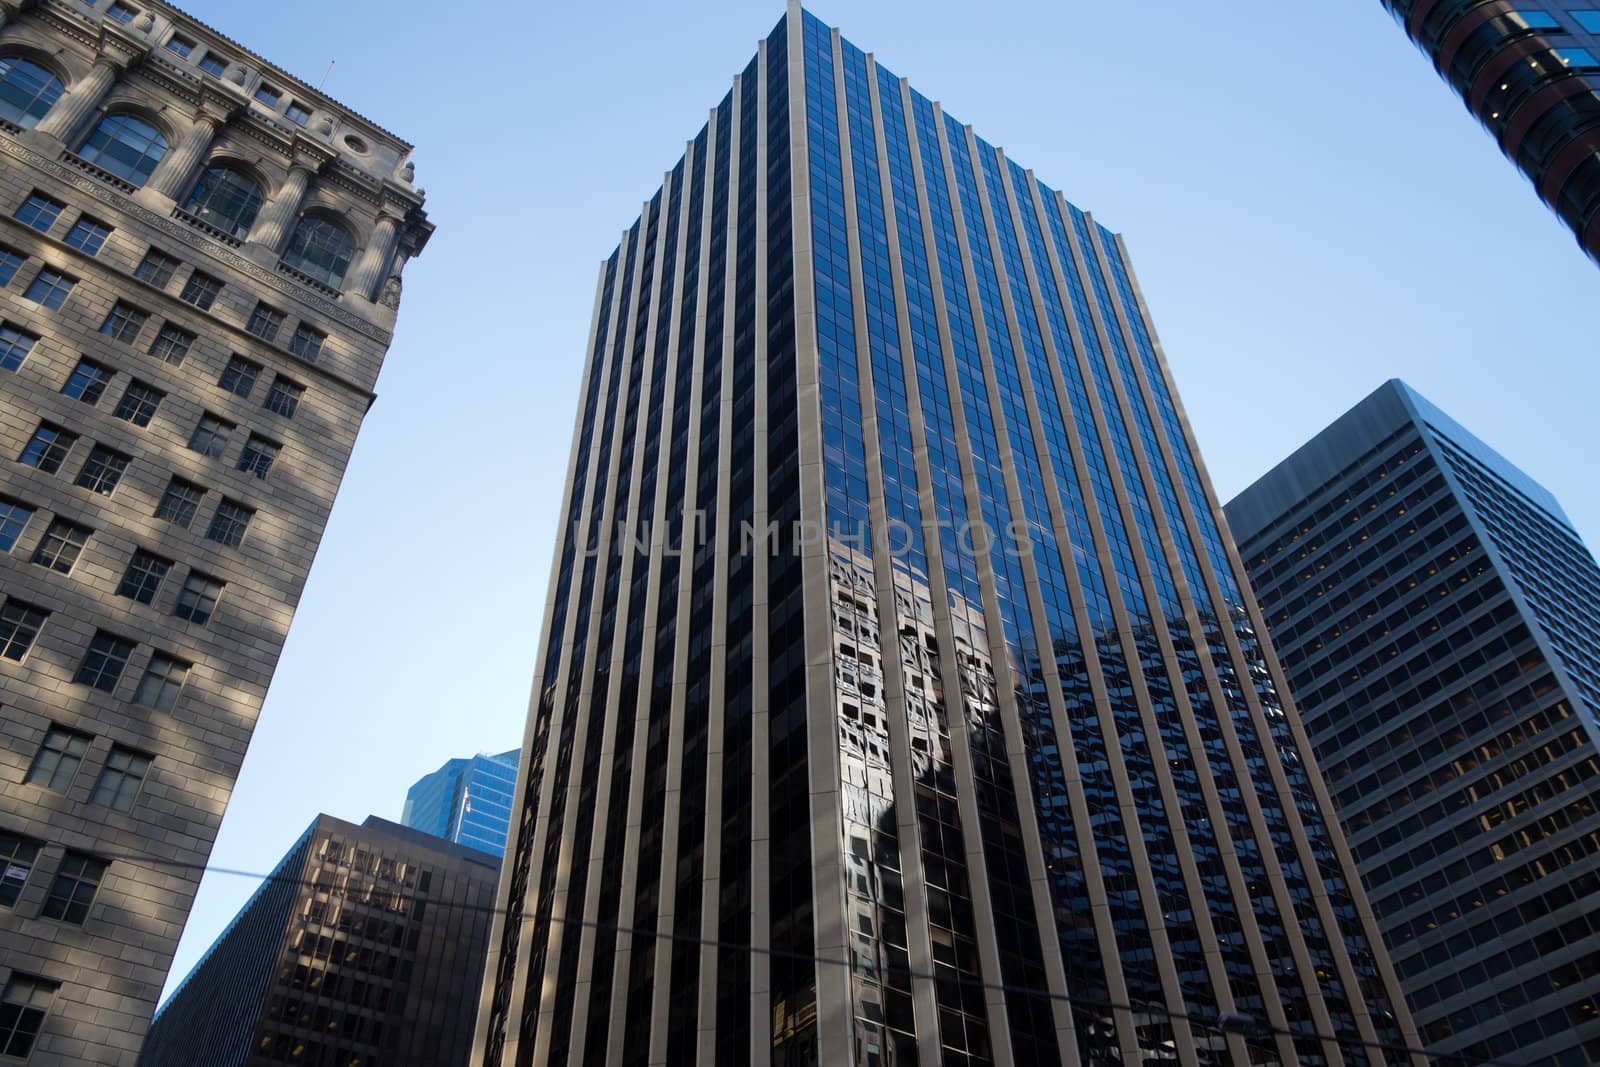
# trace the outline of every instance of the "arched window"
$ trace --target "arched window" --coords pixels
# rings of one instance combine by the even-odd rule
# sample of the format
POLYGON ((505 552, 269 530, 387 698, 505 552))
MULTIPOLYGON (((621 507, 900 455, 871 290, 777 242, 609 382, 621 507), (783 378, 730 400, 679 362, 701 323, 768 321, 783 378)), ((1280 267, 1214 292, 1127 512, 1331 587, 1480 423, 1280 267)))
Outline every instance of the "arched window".
POLYGON ((166 138, 153 126, 130 114, 116 114, 103 117, 78 152, 82 158, 102 169, 137 186, 143 186, 168 149, 166 138))
POLYGON ((29 60, 14 56, 0 57, 0 116, 24 128, 32 128, 50 109, 63 92, 63 83, 59 78, 29 60))
POLYGON ((204 171, 185 205, 185 210, 206 223, 241 239, 247 235, 263 202, 261 187, 246 174, 225 165, 213 165, 204 171))
POLYGON ((320 216, 308 215, 300 218, 283 257, 285 264, 335 288, 340 287, 354 251, 354 241, 348 232, 340 225, 320 216))

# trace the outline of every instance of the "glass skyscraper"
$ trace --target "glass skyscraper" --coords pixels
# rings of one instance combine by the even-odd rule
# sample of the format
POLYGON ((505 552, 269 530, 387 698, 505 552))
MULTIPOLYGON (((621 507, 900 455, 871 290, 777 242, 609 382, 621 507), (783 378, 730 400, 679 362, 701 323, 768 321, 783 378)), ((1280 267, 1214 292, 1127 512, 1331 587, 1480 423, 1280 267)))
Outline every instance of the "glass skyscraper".
POLYGON ((472 757, 449 760, 436 771, 419 779, 408 791, 401 820, 405 826, 502 857, 506 847, 520 749, 494 755, 478 754, 472 757))
POLYGON ((1534 184, 1542 200, 1571 228, 1590 257, 1600 262, 1600 0, 1382 0, 1386 7, 1511 159, 1534 184))
POLYGON ((1228 505, 1227 511, 1424 1042, 1443 1065, 1493 1058, 1532 1066, 1600 1063, 1600 633, 1600 569, 1552 495, 1403 383, 1385 384, 1228 505))
POLYGON ((1407 1062, 1392 1046, 1416 1041, 1275 665, 1172 388, 1120 239, 794 3, 602 265, 512 829, 473 1059, 479 1064, 1020 1064, 1114 1062, 1337 1064, 1407 1062))

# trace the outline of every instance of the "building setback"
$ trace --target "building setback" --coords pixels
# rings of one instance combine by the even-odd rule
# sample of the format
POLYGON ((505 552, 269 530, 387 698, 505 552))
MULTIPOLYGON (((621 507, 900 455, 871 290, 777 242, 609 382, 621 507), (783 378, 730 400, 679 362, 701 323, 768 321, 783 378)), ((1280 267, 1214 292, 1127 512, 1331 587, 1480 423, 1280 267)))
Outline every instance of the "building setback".
POLYGON ((1533 182, 1541 199, 1571 228, 1588 255, 1600 262, 1600 3, 1595 0, 1382 0, 1385 6, 1513 162, 1533 182))
POLYGON ((1600 602, 1600 570, 1552 495, 1398 380, 1391 380, 1227 505, 1227 512, 1424 1042, 1444 1064, 1498 1060, 1530 1065, 1600 1063, 1600 602))
POLYGON ((34 1065, 134 1063, 395 326, 402 268, 431 232, 411 177, 410 145, 174 8, 147 0, 0 2, 0 745, 0 978, 4 1051, 34 1065))
POLYGON ((436 771, 419 779, 408 791, 401 820, 403 825, 501 857, 505 850, 518 763, 521 749, 494 755, 478 754, 472 757, 449 760, 436 771))
POLYGON ((474 1055, 476 1064, 681 1063, 1377 1063, 1407 1059, 1373 1046, 1415 1041, 1351 866, 1281 685, 1118 238, 793 3, 601 267, 565 501, 474 1055))
POLYGON ((349 1067, 461 1067, 467 1063, 498 868, 492 857, 372 816, 359 826, 322 814, 306 831, 155 1017, 140 1063, 146 1067, 239 1067, 280 1063, 349 1067))

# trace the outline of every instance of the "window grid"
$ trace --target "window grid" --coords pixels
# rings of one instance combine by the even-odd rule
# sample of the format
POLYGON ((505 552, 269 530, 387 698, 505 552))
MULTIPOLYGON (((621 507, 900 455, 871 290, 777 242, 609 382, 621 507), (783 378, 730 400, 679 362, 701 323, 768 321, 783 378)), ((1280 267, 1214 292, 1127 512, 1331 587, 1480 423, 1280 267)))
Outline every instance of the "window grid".
POLYGON ((0 497, 0 552, 10 552, 33 514, 33 508, 9 497, 0 497))
POLYGON ((35 302, 48 309, 55 310, 60 308, 76 284, 77 279, 46 266, 40 270, 23 294, 25 299, 35 302))
POLYGON ((188 576, 179 594, 174 610, 175 616, 202 626, 206 624, 214 613, 224 587, 224 583, 206 574, 192 571, 188 576))
POLYGON ((296 329, 289 345, 289 353, 309 363, 316 362, 326 340, 326 334, 302 322, 296 329))
POLYGON ((258 303, 251 315, 246 327, 247 331, 268 342, 274 341, 286 317, 284 312, 275 309, 263 303, 258 303))
POLYGON ((118 300, 102 325, 100 332, 117 340, 130 344, 134 342, 148 317, 147 312, 118 300))
POLYGON ((266 478, 282 446, 251 433, 242 452, 237 466, 238 470, 253 474, 258 480, 266 478))
POLYGON ((129 598, 139 603, 148 604, 152 603, 163 580, 172 566, 172 561, 156 556, 141 549, 134 552, 117 590, 117 595, 129 598))
POLYGON ((18 270, 27 258, 26 254, 6 246, 0 246, 0 287, 8 286, 18 270))
POLYGON ((212 53, 208 53, 199 60, 199 68, 214 76, 221 77, 225 71, 226 63, 212 53))
POLYGON ((169 283, 181 264, 180 260, 152 247, 136 269, 135 277, 157 288, 163 288, 169 283))
POLYGON ((9 323, 0 323, 0 369, 15 371, 22 365, 38 338, 21 330, 9 323))
POLYGON ((25 1058, 29 1055, 60 984, 14 971, 0 994, 0 1054, 8 1057, 25 1058))
POLYGON ((112 377, 112 369, 84 358, 79 361, 61 390, 62 394, 90 405, 95 405, 104 393, 112 377))
POLYGON ((291 100, 286 109, 286 117, 300 126, 306 126, 312 113, 303 105, 297 101, 291 100))
POLYGON ((231 548, 240 545, 253 515, 253 510, 233 500, 224 499, 218 508, 206 533, 207 538, 231 548))
POLYGON ((209 310, 223 286, 223 281, 197 270, 190 274, 180 294, 180 299, 202 310, 209 310))
POLYGON ((129 113, 105 114, 77 151, 78 156, 116 178, 138 187, 144 185, 168 150, 167 140, 156 127, 129 113))
POLYGON ((189 58, 195 46, 194 42, 180 36, 175 35, 166 42, 166 49, 183 58, 189 58))
POLYGON ((169 483, 157 508, 154 517, 172 522, 181 527, 187 528, 193 520, 205 491, 202 487, 178 477, 174 476, 169 483))
POLYGON ((231 356, 218 383, 221 388, 242 398, 248 398, 262 369, 261 365, 235 354, 231 356))
POLYGON ((53 520, 37 546, 32 558, 32 562, 63 574, 70 574, 92 532, 89 528, 58 517, 53 520))
POLYGON ((95 445, 73 484, 99 494, 108 496, 112 494, 131 461, 130 457, 102 445, 95 445))
POLYGON ((79 926, 85 921, 107 867, 105 862, 81 853, 68 852, 64 857, 53 881, 41 913, 46 918, 59 920, 79 926))
POLYGON ((159 358, 171 365, 181 365, 196 338, 195 334, 169 323, 163 323, 149 350, 150 354, 159 358))
POLYGON ((137 687, 134 696, 135 703, 151 707, 159 711, 170 712, 175 706, 188 673, 190 665, 160 653, 155 653, 137 687))
POLYGON ((9 55, 0 60, 0 115, 23 128, 34 128, 60 98, 65 87, 60 79, 39 65, 17 55, 9 55))
POLYGON ((118 811, 126 812, 131 810, 142 787, 152 761, 150 756, 114 745, 90 796, 90 803, 107 806, 118 811))
POLYGON ((41 423, 17 460, 48 474, 56 473, 77 439, 77 435, 48 422, 41 423))
POLYGON ((135 8, 123 3, 119 0, 110 6, 106 13, 108 17, 118 22, 126 24, 131 22, 138 12, 135 8))
POLYGON ((31 194, 18 210, 15 217, 21 222, 41 232, 48 232, 66 206, 61 202, 36 192, 31 194))
POLYGON ((305 388, 280 376, 273 381, 263 405, 267 410, 288 418, 293 418, 305 388))
MULTIPOLYGON (((27 882, 41 846, 36 840, 0 830, 0 908, 10 908, 14 906, 27 882)), ((0 1037, 0 1048, 4 1048, 3 1037, 0 1037)))
POLYGON ((112 231, 112 227, 89 216, 80 216, 64 239, 65 243, 91 256, 96 255, 112 231))
POLYGON ((212 458, 220 457, 226 448, 229 437, 234 428, 233 424, 226 422, 208 412, 203 414, 190 439, 188 447, 204 456, 212 458))
POLYGON ((92 742, 92 736, 51 724, 23 781, 58 792, 66 792, 70 787, 92 742))
POLYGON ((283 262, 292 268, 310 276, 320 282, 334 288, 340 288, 354 252, 354 242, 348 231, 330 219, 315 215, 301 216, 283 255, 283 262))
POLYGON ((92 640, 84 659, 75 673, 73 681, 107 693, 113 693, 135 647, 134 642, 104 631, 98 631, 92 640))
POLYGON ((147 427, 165 394, 147 383, 134 379, 128 386, 113 412, 114 417, 127 421, 138 427, 147 427))
POLYGON ((48 617, 48 612, 24 602, 7 598, 0 608, 0 656, 19 662, 24 659, 48 617))

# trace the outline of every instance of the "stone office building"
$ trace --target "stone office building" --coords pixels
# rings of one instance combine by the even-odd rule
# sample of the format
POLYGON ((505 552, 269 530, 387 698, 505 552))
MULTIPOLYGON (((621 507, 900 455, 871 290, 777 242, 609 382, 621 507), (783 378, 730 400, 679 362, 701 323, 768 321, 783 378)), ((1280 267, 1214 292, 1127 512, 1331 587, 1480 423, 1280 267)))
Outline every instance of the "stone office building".
POLYGON ((0 1053, 36 1064, 132 1064, 163 982, 395 325, 402 269, 431 233, 402 140, 178 10, 147 0, 0 0, 0 745, 0 1053))
POLYGON ((1402 1064, 1415 1037, 1300 731, 1175 396, 1121 239, 794 2, 601 264, 567 488, 474 1056, 483 1067, 606 1063, 841 1064, 1402 1064))

